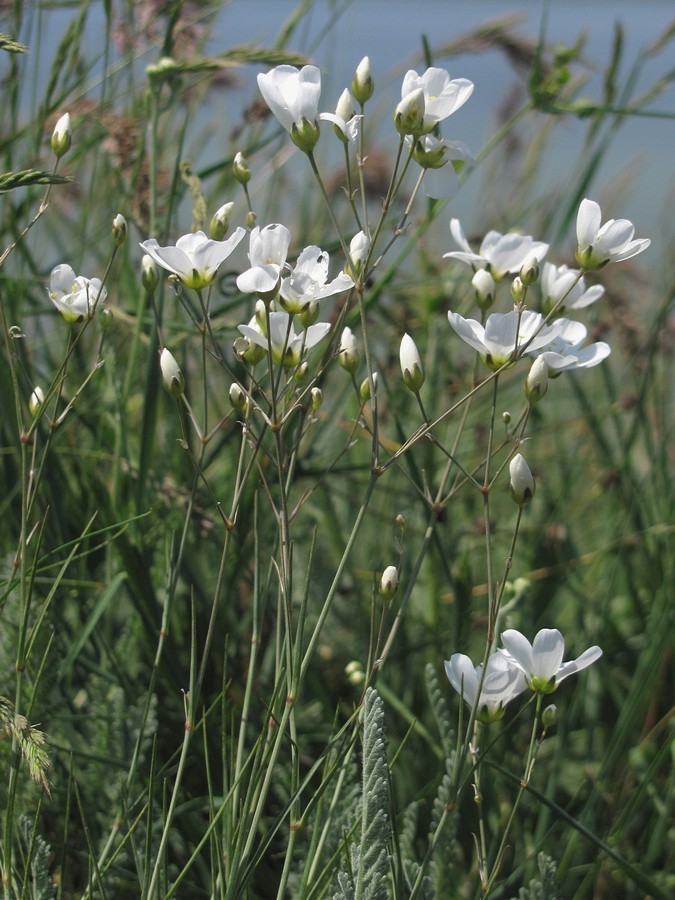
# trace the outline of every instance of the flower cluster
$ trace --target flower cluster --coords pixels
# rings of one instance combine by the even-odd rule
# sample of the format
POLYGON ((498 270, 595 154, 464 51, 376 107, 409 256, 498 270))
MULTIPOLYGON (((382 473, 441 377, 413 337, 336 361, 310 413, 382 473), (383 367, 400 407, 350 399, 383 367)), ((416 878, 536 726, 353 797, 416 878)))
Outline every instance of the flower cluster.
POLYGON ((452 686, 471 708, 475 708, 477 719, 487 723, 492 722, 502 717, 507 704, 527 689, 540 694, 550 694, 569 676, 584 669, 601 657, 603 651, 597 646, 592 646, 574 660, 563 663, 565 644, 562 634, 556 629, 542 629, 536 635, 532 644, 519 632, 510 628, 501 634, 503 646, 489 657, 484 672, 482 664, 474 666, 470 658, 458 652, 444 663, 446 674, 452 686))

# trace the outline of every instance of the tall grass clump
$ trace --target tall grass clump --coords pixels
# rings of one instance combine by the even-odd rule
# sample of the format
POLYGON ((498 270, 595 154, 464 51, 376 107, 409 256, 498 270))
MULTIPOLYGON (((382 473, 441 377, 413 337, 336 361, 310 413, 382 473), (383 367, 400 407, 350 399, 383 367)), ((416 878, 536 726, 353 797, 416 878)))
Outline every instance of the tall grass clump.
POLYGON ((544 39, 531 45, 506 23, 488 25, 441 49, 424 42, 424 62, 404 75, 398 101, 383 101, 368 57, 354 61, 354 78, 339 97, 326 98, 316 62, 292 50, 312 2, 304 2, 271 48, 243 46, 206 56, 208 15, 191 4, 11 5, 3 8, 0 324, 0 466, 3 480, 0 573, 0 867, 4 897, 440 898, 667 897, 672 893, 672 500, 668 446, 674 272, 665 247, 658 254, 597 175, 620 122, 634 116, 669 117, 655 107, 673 76, 642 86, 648 62, 672 50, 673 28, 625 68, 619 28, 599 98, 585 97, 582 44, 552 51, 544 39), (441 68, 453 54, 499 47, 521 63, 523 99, 480 153, 450 139, 453 112, 471 101, 473 84, 441 68), (584 128, 583 148, 558 183, 539 178, 560 122, 584 128), (452 197, 470 178, 479 201, 470 226, 453 215, 452 197), (256 66, 259 94, 239 105, 237 72, 256 66))

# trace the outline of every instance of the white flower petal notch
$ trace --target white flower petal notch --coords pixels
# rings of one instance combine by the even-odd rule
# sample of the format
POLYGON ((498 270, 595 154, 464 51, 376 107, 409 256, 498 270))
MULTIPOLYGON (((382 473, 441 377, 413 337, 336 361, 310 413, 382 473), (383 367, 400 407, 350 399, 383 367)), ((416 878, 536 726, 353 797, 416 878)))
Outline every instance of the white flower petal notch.
POLYGON ((634 239, 635 228, 629 219, 611 219, 601 225, 601 210, 599 204, 585 197, 579 207, 576 225, 577 244, 576 257, 577 261, 584 270, 598 269, 610 262, 617 262, 631 258, 647 249, 650 245, 650 239, 634 239))
POLYGON ((564 679, 588 667, 602 656, 602 650, 596 644, 584 651, 577 659, 563 663, 565 644, 562 634, 556 629, 541 629, 536 635, 532 644, 517 630, 509 629, 501 635, 504 648, 498 651, 509 663, 521 670, 531 690, 542 694, 553 693, 564 679))
MULTIPOLYGON (((486 672, 477 706, 476 716, 478 720, 487 724, 503 717, 506 705, 526 689, 526 680, 524 674, 517 666, 513 665, 501 654, 495 652, 488 659, 486 672)), ((472 709, 476 704, 483 665, 474 666, 469 656, 456 652, 449 660, 444 661, 445 672, 452 686, 472 709)))
POLYGON ((174 246, 161 247, 154 238, 143 241, 140 245, 147 255, 159 266, 177 276, 185 287, 200 290, 207 287, 214 281, 219 267, 232 253, 247 233, 244 228, 238 227, 226 241, 211 240, 203 231, 188 234, 179 238, 174 246))
POLYGON ((443 254, 443 258, 453 258, 470 265, 475 269, 486 268, 495 280, 500 280, 508 274, 517 274, 525 263, 533 259, 540 263, 548 253, 549 245, 543 242, 536 241, 529 235, 523 235, 512 232, 505 234, 492 230, 485 235, 478 253, 473 251, 457 218, 452 218, 450 224, 450 230, 453 238, 461 249, 443 254))
POLYGON ((101 307, 107 296, 107 290, 98 278, 89 279, 83 276, 76 276, 71 266, 66 264, 59 264, 51 272, 48 291, 50 299, 66 321, 70 323, 76 323, 92 317, 97 309, 101 307))

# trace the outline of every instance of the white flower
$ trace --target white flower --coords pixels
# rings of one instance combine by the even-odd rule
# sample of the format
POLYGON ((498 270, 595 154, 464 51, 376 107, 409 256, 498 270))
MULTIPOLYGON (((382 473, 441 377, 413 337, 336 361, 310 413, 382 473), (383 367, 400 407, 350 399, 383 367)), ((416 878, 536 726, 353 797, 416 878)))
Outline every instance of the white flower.
POLYGON ((216 241, 211 239, 202 231, 188 234, 179 238, 174 246, 161 247, 155 238, 144 241, 140 245, 151 259, 164 269, 176 275, 186 287, 199 290, 208 286, 214 281, 218 268, 230 255, 244 237, 246 233, 244 228, 238 227, 226 241, 216 241))
POLYGON ((256 293, 261 296, 271 298, 277 294, 282 271, 285 265, 291 237, 290 232, 284 225, 276 223, 262 228, 256 226, 250 233, 248 258, 251 264, 250 268, 237 277, 237 285, 239 290, 245 293, 256 293))
POLYGON ((329 255, 313 244, 302 251, 290 276, 282 279, 280 290, 280 302, 289 313, 300 313, 310 304, 351 288, 354 284, 353 279, 343 271, 328 284, 329 255))
MULTIPOLYGON (((434 130, 437 124, 451 115, 465 103, 472 94, 474 86, 472 82, 463 78, 451 80, 448 72, 442 68, 430 67, 420 76, 415 70, 409 70, 403 80, 401 93, 402 103, 407 110, 411 105, 418 107, 420 114, 420 126, 414 130, 405 133, 427 134, 434 130)), ((400 103, 397 109, 402 108, 400 103)))
POLYGON ((264 99, 274 116, 289 133, 296 144, 305 152, 311 152, 319 138, 318 120, 327 120, 338 126, 345 136, 349 137, 345 122, 337 116, 329 113, 317 113, 321 90, 321 72, 316 66, 307 65, 299 69, 288 65, 280 65, 265 73, 260 73, 257 77, 258 85, 264 99))
POLYGON ((410 335, 406 333, 401 340, 399 357, 403 381, 410 391, 417 394, 424 383, 425 377, 419 352, 413 339, 410 335))
POLYGON ((520 694, 526 687, 525 677, 518 667, 512 665, 498 652, 489 657, 484 681, 478 702, 477 698, 483 665, 474 666, 469 657, 463 654, 457 653, 444 662, 445 672, 452 686, 463 698, 472 709, 475 705, 477 709, 476 715, 479 720, 487 723, 502 718, 505 705, 520 694))
POLYGON ((605 288, 597 284, 587 288, 583 277, 579 277, 579 270, 569 269, 565 264, 557 267, 553 263, 545 262, 543 268, 541 277, 542 307, 546 314, 556 306, 558 310, 569 309, 582 309, 597 301, 605 292, 605 288))
POLYGON ((510 487, 511 495, 515 502, 521 507, 527 505, 531 500, 535 492, 535 483, 530 469, 527 463, 520 453, 516 453, 509 463, 510 487))
POLYGON ((93 315, 96 309, 104 303, 108 292, 99 278, 89 279, 83 276, 76 276, 73 269, 68 264, 60 264, 53 269, 50 276, 49 297, 67 322, 78 322, 93 315))
POLYGON ((559 372, 565 370, 594 367, 610 355, 611 349, 606 342, 598 342, 584 346, 587 336, 587 329, 582 323, 565 319, 556 320, 559 331, 551 342, 539 356, 549 369, 559 372))
POLYGON ((611 261, 615 262, 628 259, 640 253, 649 247, 651 241, 647 239, 633 240, 634 232, 634 225, 627 219, 609 220, 601 226, 601 211, 597 202, 584 198, 581 203, 578 212, 576 227, 577 243, 576 259, 581 267, 587 270, 599 268, 611 261))
POLYGON ((600 658, 602 651, 597 645, 586 650, 575 660, 563 663, 564 649, 565 645, 563 635, 556 629, 543 629, 538 632, 532 645, 518 630, 510 629, 501 634, 504 649, 499 651, 511 665, 518 667, 525 676, 528 686, 536 692, 545 693, 553 692, 562 681, 570 675, 580 671, 600 658))
POLYGON ((562 327, 556 322, 551 325, 542 327, 543 317, 538 313, 525 309, 520 315, 513 310, 507 313, 491 313, 484 327, 477 320, 465 319, 457 313, 448 312, 449 322, 458 335, 479 353, 487 366, 494 370, 513 360, 514 352, 527 345, 527 352, 535 352, 549 345, 559 333, 562 327))
POLYGON ((273 360, 288 365, 297 365, 308 350, 317 344, 321 339, 327 335, 331 327, 329 323, 318 323, 297 334, 294 329, 291 317, 287 312, 269 312, 268 329, 269 334, 265 335, 255 319, 248 325, 239 325, 238 329, 251 343, 266 349, 270 347, 273 360))
POLYGON ((462 249, 444 254, 444 258, 454 258, 477 268, 488 268, 494 278, 498 280, 510 273, 518 273, 524 264, 534 258, 540 263, 548 251, 548 244, 534 240, 531 236, 514 233, 502 234, 491 229, 485 236, 477 253, 473 252, 468 242, 458 219, 452 218, 450 225, 451 233, 455 241, 462 249))

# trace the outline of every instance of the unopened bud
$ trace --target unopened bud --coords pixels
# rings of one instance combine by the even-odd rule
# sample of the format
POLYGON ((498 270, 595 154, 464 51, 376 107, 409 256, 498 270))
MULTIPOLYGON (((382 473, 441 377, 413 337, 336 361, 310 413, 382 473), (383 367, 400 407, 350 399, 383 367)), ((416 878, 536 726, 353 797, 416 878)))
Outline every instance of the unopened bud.
POLYGON ((70 117, 67 112, 59 118, 54 129, 51 140, 51 145, 54 155, 59 159, 63 157, 70 149, 71 143, 70 117))
POLYGON ((103 330, 107 330, 113 326, 114 322, 114 315, 112 309, 105 307, 99 313, 99 322, 103 330))
MULTIPOLYGON (((298 382, 302 382, 305 381, 309 373, 309 366, 306 361, 302 361, 296 368, 293 374, 294 379, 298 382)), ((292 362, 296 362, 295 358, 292 362)))
POLYGON ((249 210, 246 216, 246 228, 250 230, 254 227, 257 217, 256 213, 251 210, 249 210))
POLYGON ((526 294, 526 287, 520 277, 516 275, 511 284, 511 295, 516 303, 522 303, 526 294))
POLYGON ((357 102, 363 105, 372 97, 374 90, 374 82, 372 76, 369 57, 365 56, 358 65, 352 83, 352 93, 357 102))
POLYGON ((404 383, 412 393, 417 394, 424 383, 425 377, 419 353, 414 341, 411 336, 406 333, 401 340, 400 351, 400 364, 404 383))
POLYGON ((395 566, 391 565, 384 570, 381 578, 378 591, 381 597, 385 600, 391 600, 396 593, 398 586, 398 571, 395 566))
POLYGON ((211 221, 209 229, 210 235, 213 240, 222 241, 227 233, 229 228, 232 210, 234 206, 234 202, 228 202, 220 207, 214 215, 211 221))
POLYGON ((538 260, 533 256, 526 261, 520 269, 519 276, 522 282, 526 286, 530 286, 536 282, 539 276, 539 269, 538 260))
POLYGON ((299 320, 305 329, 309 328, 313 324, 317 321, 320 310, 318 302, 314 301, 308 301, 298 315, 299 320))
POLYGON ((112 236, 115 247, 120 247, 126 240, 128 232, 128 228, 126 220, 124 216, 118 213, 113 220, 112 229, 112 236))
POLYGON ((378 372, 372 372, 372 389, 371 386, 371 379, 369 378, 364 379, 359 388, 359 397, 362 402, 365 403, 369 401, 373 395, 373 393, 377 393, 378 376, 378 372))
POLYGON ((502 420, 504 424, 508 426, 511 422, 511 415, 509 411, 504 411, 502 414, 502 420))
POLYGON ((525 383, 525 396, 532 405, 543 397, 547 393, 548 387, 548 367, 542 356, 536 358, 532 364, 525 383))
POLYGON ((249 400, 245 393, 240 386, 240 385, 235 382, 230 385, 228 394, 231 406, 237 411, 246 416, 249 410, 249 400))
POLYGON ((179 397, 184 393, 185 383, 183 375, 175 359, 168 349, 164 348, 160 356, 160 365, 163 383, 166 390, 174 397, 179 397))
POLYGON ((342 333, 338 357, 339 363, 345 370, 351 374, 355 374, 360 362, 360 357, 355 336, 349 327, 345 327, 342 333))
POLYGON ((360 231, 351 239, 349 247, 349 258, 352 264, 352 272, 349 271, 349 263, 346 267, 347 273, 352 275, 356 278, 369 254, 370 248, 370 241, 365 232, 360 231))
POLYGON ((43 405, 45 400, 44 392, 40 386, 36 386, 32 392, 29 401, 29 409, 31 414, 35 417, 43 405))
POLYGON ((517 453, 509 463, 510 487, 511 496, 518 506, 523 507, 529 503, 534 495, 535 491, 535 483, 530 469, 522 455, 517 453))
POLYGON ((323 401, 323 393, 321 389, 317 387, 313 387, 310 392, 312 404, 312 410, 317 411, 321 405, 323 401))
POLYGON ((158 268, 153 259, 148 255, 144 255, 142 259, 141 268, 141 281, 144 288, 148 294, 152 294, 155 290, 159 282, 159 273, 158 268))
POLYGON ((234 179, 242 185, 246 185, 250 181, 251 175, 251 171, 247 161, 243 154, 240 151, 236 153, 233 162, 232 168, 234 179))
MULTIPOLYGON (((354 100, 349 90, 345 89, 341 95, 336 106, 335 115, 340 119, 346 123, 350 121, 355 114, 354 104, 354 100)), ((337 125, 334 125, 334 130, 339 139, 347 145, 349 139, 337 125)))
POLYGON ((362 684, 365 679, 365 674, 360 662, 356 661, 350 661, 345 668, 345 672, 351 684, 355 686, 362 684))
POLYGON ((542 711, 542 723, 546 729, 554 725, 557 719, 557 708, 555 704, 550 704, 542 711))
POLYGON ((483 310, 487 310, 493 305, 495 297, 495 282, 493 276, 485 269, 478 269, 471 280, 475 291, 477 305, 483 310))

